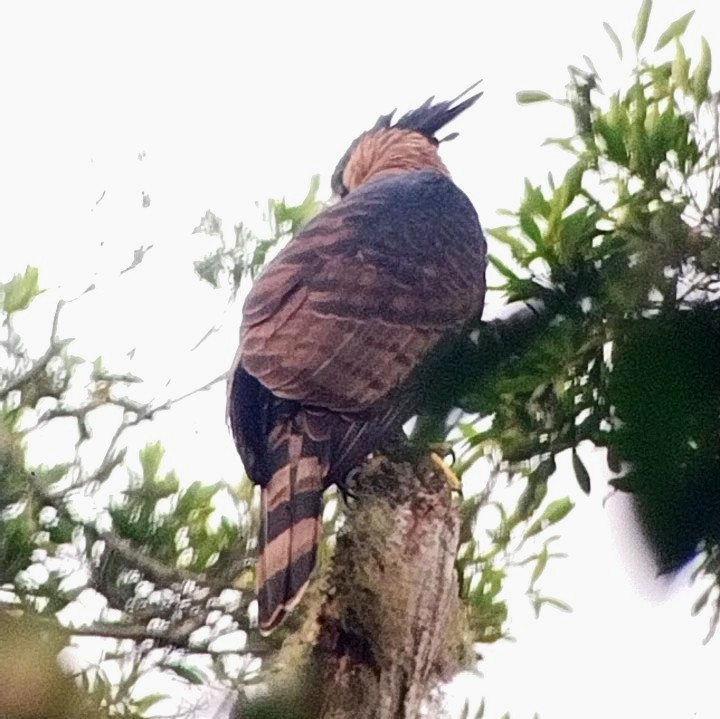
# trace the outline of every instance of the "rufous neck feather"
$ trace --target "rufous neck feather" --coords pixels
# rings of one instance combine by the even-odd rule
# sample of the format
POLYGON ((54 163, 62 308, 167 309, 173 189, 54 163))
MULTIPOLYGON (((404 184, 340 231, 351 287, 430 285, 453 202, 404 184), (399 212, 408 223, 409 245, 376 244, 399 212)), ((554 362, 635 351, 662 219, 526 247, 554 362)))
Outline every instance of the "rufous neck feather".
POLYGON ((449 176, 449 172, 440 158, 437 150, 437 146, 420 133, 407 130, 390 129, 377 131, 367 135, 358 143, 349 160, 343 174, 343 183, 349 192, 370 180, 386 175, 426 169, 432 169, 449 176))

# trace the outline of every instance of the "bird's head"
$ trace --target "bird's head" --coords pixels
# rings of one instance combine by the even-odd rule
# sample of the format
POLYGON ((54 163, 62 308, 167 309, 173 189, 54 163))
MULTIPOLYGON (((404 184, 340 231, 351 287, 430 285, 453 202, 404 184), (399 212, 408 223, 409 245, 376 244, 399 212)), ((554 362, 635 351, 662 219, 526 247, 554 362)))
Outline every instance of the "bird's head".
POLYGON ((388 174, 423 169, 435 169, 448 174, 437 151, 439 143, 455 138, 456 132, 439 140, 435 134, 473 104, 483 92, 462 99, 480 83, 478 81, 451 101, 434 102, 434 97, 430 98, 418 108, 407 113, 393 123, 394 111, 379 118, 373 127, 356 138, 342 157, 333 174, 331 184, 334 193, 342 197, 369 179, 388 174))

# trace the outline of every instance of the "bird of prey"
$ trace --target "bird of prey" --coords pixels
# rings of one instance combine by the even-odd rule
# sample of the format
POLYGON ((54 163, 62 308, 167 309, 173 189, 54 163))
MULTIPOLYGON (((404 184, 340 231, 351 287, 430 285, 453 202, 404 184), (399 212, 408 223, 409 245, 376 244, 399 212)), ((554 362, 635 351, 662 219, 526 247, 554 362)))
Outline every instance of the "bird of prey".
POLYGON ((228 415, 234 440, 250 479, 261 487, 261 519, 257 579, 260 631, 269 634, 298 603, 315 565, 320 534, 323 490, 333 483, 339 483, 371 453, 380 449, 412 415, 418 373, 432 349, 460 332, 482 313, 485 293, 486 245, 476 212, 466 195, 454 184, 439 154, 438 131, 477 101, 482 92, 466 98, 473 86, 452 101, 435 102, 433 98, 393 122, 394 112, 384 116, 351 144, 332 176, 332 190, 340 199, 312 219, 272 260, 254 284, 244 304, 239 347, 229 376, 228 415))

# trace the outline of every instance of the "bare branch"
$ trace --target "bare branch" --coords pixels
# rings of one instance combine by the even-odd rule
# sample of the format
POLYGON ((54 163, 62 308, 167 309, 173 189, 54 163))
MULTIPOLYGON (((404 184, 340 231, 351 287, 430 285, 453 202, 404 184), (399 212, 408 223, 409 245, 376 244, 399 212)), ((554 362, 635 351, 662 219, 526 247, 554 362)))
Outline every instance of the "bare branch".
POLYGON ((199 574, 181 568, 169 566, 158 560, 140 551, 138 547, 126 539, 122 538, 111 532, 97 533, 97 539, 104 541, 107 547, 118 554, 127 564, 142 572, 147 578, 161 585, 166 586, 187 581, 191 581, 203 584, 208 584, 207 577, 203 574, 199 574))
POLYGON ((111 638, 122 640, 129 639, 138 642, 152 640, 161 645, 167 645, 180 648, 187 648, 190 635, 204 624, 207 614, 206 612, 201 612, 175 627, 155 629, 144 625, 136 624, 108 623, 97 623, 83 627, 68 627, 68 632, 75 636, 91 636, 111 638))
POLYGON ((139 643, 150 640, 161 646, 167 646, 180 649, 192 649, 194 652, 216 656, 241 653, 262 656, 276 651, 266 643, 248 640, 244 646, 236 650, 230 650, 220 651, 190 646, 189 640, 192 633, 204 625, 207 616, 207 612, 201 612, 176 627, 164 628, 153 628, 139 624, 105 623, 101 622, 81 627, 68 627, 66 631, 73 636, 82 637, 101 637, 122 640, 131 640, 139 643))
POLYGON ((11 392, 18 390, 31 381, 45 370, 49 362, 63 350, 72 340, 70 339, 58 340, 57 335, 57 331, 60 312, 65 303, 62 299, 57 305, 52 324, 50 341, 50 345, 44 354, 32 364, 30 368, 10 382, 4 387, 0 389, 0 400, 4 400, 11 392))
POLYGON ((194 351, 198 349, 209 337, 218 332, 220 328, 216 325, 208 330, 196 343, 191 349, 190 351, 194 351))

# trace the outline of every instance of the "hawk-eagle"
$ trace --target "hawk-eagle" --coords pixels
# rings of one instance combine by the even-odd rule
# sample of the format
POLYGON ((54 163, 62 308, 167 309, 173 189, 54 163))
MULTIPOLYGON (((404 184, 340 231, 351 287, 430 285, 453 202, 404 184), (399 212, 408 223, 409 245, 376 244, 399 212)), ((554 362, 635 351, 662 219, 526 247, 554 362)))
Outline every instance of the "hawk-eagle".
POLYGON ((481 92, 463 100, 468 91, 451 101, 435 103, 433 98, 393 123, 393 113, 384 116, 351 144, 332 176, 332 189, 340 199, 309 222, 266 267, 245 300, 239 346, 229 378, 228 412, 232 433, 249 477, 261 487, 261 523, 257 577, 260 630, 269 633, 298 602, 314 568, 320 534, 323 490, 333 483, 342 483, 347 474, 393 435, 413 413, 414 379, 430 351, 481 314, 485 292, 486 245, 476 212, 466 195, 454 184, 439 155, 436 133, 476 101, 481 92))

